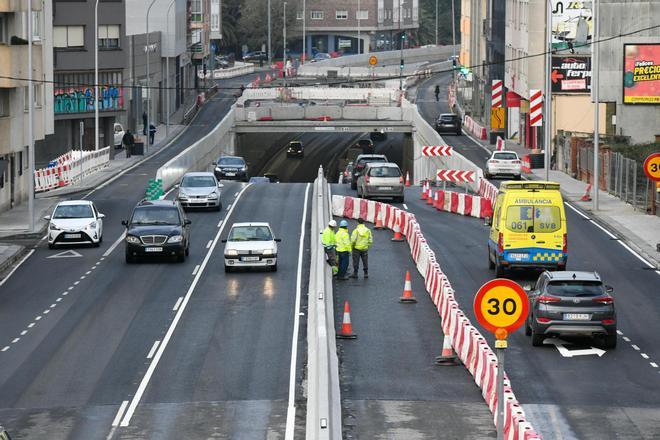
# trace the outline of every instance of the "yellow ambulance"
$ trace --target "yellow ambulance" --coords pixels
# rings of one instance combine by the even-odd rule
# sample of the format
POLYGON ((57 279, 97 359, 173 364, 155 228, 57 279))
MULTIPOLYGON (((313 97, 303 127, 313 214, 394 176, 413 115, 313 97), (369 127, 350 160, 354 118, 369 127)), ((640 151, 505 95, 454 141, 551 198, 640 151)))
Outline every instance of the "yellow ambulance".
POLYGON ((567 259, 567 234, 565 210, 559 183, 545 182, 508 181, 501 184, 493 210, 488 246, 489 269, 495 269, 497 277, 503 276, 506 269, 515 268, 525 268, 559 270, 565 270, 567 259))

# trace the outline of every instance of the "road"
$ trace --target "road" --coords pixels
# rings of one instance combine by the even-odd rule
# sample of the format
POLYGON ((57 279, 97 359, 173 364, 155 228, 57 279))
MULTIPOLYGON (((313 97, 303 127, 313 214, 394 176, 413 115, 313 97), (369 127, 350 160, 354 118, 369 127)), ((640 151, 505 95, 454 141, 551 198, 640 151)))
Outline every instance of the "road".
POLYGON ((223 192, 224 212, 190 212, 192 223, 191 256, 182 264, 158 261, 128 266, 124 263, 121 220, 127 218, 157 167, 212 129, 229 108, 231 96, 219 95, 204 107, 189 129, 162 153, 122 175, 112 183, 88 195, 105 215, 105 240, 100 248, 79 247, 49 250, 42 241, 33 254, 0 289, 0 420, 15 439, 166 438, 205 438, 215 434, 230 438, 283 432, 289 398, 300 400, 300 355, 294 361, 293 387, 291 383, 291 353, 294 340, 293 327, 296 290, 306 291, 295 278, 298 266, 305 267, 308 255, 299 260, 300 229, 308 230, 308 224, 302 224, 306 185, 271 185, 248 187, 236 201, 243 184, 227 182, 223 192), (277 273, 234 273, 225 275, 222 269, 221 218, 227 223, 245 219, 269 221, 283 241, 280 248, 280 267, 277 273))

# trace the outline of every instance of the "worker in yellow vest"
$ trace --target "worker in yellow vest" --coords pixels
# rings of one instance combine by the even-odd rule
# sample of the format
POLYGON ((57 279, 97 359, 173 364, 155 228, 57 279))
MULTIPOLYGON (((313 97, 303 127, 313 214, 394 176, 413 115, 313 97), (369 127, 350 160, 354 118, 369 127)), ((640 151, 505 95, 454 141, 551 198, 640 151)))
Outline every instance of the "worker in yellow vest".
POLYGON ((371 231, 364 224, 364 220, 360 218, 356 229, 352 232, 351 237, 352 248, 353 268, 352 278, 358 278, 358 273, 360 261, 361 259, 363 265, 364 277, 368 279, 368 251, 373 243, 373 236, 371 231))
POLYGON ((338 255, 339 263, 339 268, 337 278, 339 280, 348 280, 347 272, 352 248, 350 237, 348 231, 348 223, 345 219, 340 222, 339 229, 335 234, 336 242, 336 251, 338 255))
POLYGON ((321 239, 327 259, 328 264, 330 265, 332 269, 333 275, 336 275, 338 272, 336 252, 336 238, 337 224, 335 220, 330 220, 327 227, 323 230, 321 239))

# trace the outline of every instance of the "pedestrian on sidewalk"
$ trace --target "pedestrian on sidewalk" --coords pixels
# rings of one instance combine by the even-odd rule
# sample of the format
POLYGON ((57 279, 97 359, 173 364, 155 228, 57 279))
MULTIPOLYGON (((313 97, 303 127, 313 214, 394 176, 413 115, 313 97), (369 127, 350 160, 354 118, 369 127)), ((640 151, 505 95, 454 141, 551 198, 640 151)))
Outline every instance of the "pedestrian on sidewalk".
POLYGON ((436 102, 440 101, 439 100, 440 89, 439 85, 436 85, 435 88, 435 94, 436 102))
POLYGON ((148 120, 148 116, 146 112, 143 112, 142 116, 143 124, 143 135, 147 135, 148 120))
POLYGON ((345 219, 340 222, 340 227, 335 236, 336 240, 336 249, 339 259, 339 268, 337 278, 339 280, 347 280, 348 278, 347 274, 352 247, 348 230, 348 223, 345 219))
POLYGON ((122 144, 123 142, 126 152, 126 158, 130 158, 132 153, 132 150, 134 142, 134 137, 130 130, 131 129, 127 129, 122 139, 122 144))
POLYGON ((338 270, 337 264, 336 247, 336 240, 337 224, 335 220, 330 220, 327 227, 323 230, 322 235, 322 243, 327 259, 328 264, 332 267, 333 276, 338 274, 338 270))
POLYGON ((358 220, 358 225, 351 235, 353 266, 353 272, 351 276, 353 278, 358 278, 358 273, 360 261, 361 259, 363 265, 364 277, 368 279, 368 251, 373 243, 373 236, 371 231, 364 224, 364 220, 360 218, 358 220))
POLYGON ((152 124, 150 124, 149 127, 149 139, 150 145, 153 145, 156 131, 157 131, 156 127, 152 124))

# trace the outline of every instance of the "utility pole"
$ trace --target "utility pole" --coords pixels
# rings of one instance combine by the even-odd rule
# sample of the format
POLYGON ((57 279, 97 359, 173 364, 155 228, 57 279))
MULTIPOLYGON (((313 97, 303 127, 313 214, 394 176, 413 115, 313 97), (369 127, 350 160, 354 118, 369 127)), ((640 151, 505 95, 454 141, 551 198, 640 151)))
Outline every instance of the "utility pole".
MULTIPOLYGON (((95 151, 99 151, 99 88, 98 69, 99 71, 98 62, 98 10, 99 0, 96 0, 95 5, 95 26, 94 33, 95 37, 94 46, 95 63, 94 98, 95 103, 94 107, 95 111, 95 130, 94 147, 95 151)), ((81 144, 81 162, 82 160, 82 142, 81 144)))
POLYGON ((151 94, 150 85, 150 75, 149 54, 150 50, 149 45, 149 17, 150 11, 156 0, 152 0, 147 10, 146 19, 146 76, 147 98, 147 107, 146 111, 147 115, 146 127, 143 131, 143 134, 146 130, 146 137, 144 145, 144 149, 145 153, 148 152, 149 146, 150 129, 151 119, 151 102, 150 98, 151 94))
POLYGON ((594 167, 592 183, 592 191, 593 211, 598 211, 599 165, 599 48, 598 44, 599 38, 599 0, 594 0, 593 5, 593 36, 591 41, 592 55, 592 91, 595 105, 594 114, 594 167))
MULTIPOLYGON (((454 4, 455 0, 451 0, 452 22, 452 53, 453 59, 452 66, 457 65, 456 58, 456 46, 455 23, 455 9, 454 4)), ((456 70, 457 69, 453 68, 452 73, 453 82, 455 83, 456 79, 456 70)), ((455 94, 458 96, 458 93, 455 94)))
POLYGON ((28 189, 29 193, 28 205, 29 211, 29 232, 35 231, 34 206, 34 198, 35 185, 34 181, 35 161, 33 123, 34 89, 33 91, 33 67, 32 40, 33 36, 32 21, 32 0, 27 0, 27 11, 26 16, 27 20, 28 60, 28 98, 29 102, 28 109, 28 139, 29 161, 30 172, 28 189))
POLYGON ((301 62, 303 65, 306 57, 306 0, 303 0, 303 16, 302 21, 303 21, 302 25, 303 25, 302 41, 303 47, 303 54, 301 58, 301 62))
POLYGON ((361 10, 361 4, 360 0, 358 0, 357 7, 357 16, 356 14, 357 21, 357 32, 358 36, 357 47, 357 53, 360 54, 361 52, 361 39, 360 41, 361 35, 361 18, 360 14, 361 10))
MULTIPOLYGON (((169 136, 170 114, 170 94, 169 81, 170 77, 169 72, 169 56, 167 56, 166 59, 166 138, 170 137, 169 136)), ((176 0, 172 0, 168 8, 166 16, 166 37, 168 42, 167 47, 168 51, 168 55, 171 49, 170 45, 169 22, 169 17, 170 11, 176 0)))
POLYGON ((286 78, 288 71, 287 73, 286 64, 286 31, 286 8, 287 2, 283 2, 283 70, 284 88, 286 88, 286 78))
POLYGON ((438 43, 438 0, 436 0, 435 3, 435 44, 437 47, 438 43))
POLYGON ((267 4, 268 12, 267 16, 268 18, 268 33, 267 37, 268 51, 268 61, 269 67, 272 63, 271 40, 271 0, 268 0, 267 4))
POLYGON ((402 0, 399 0, 399 29, 401 33, 400 42, 400 75, 399 90, 402 91, 403 78, 404 60, 403 50, 404 36, 402 25, 403 7, 402 0))
POLYGON ((552 102, 551 79, 551 72, 552 64, 551 60, 552 50, 552 15, 551 0, 546 0, 546 42, 545 71, 544 116, 543 124, 544 128, 544 175, 545 181, 549 181, 550 159, 552 147, 552 127, 551 120, 552 102))

